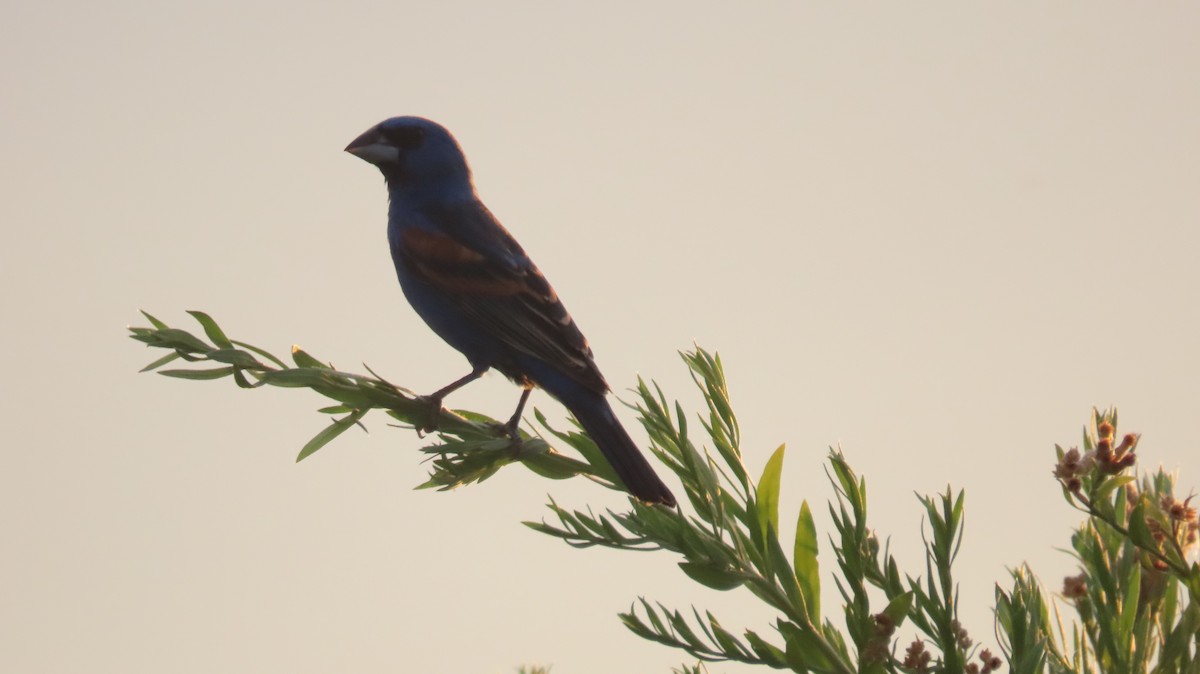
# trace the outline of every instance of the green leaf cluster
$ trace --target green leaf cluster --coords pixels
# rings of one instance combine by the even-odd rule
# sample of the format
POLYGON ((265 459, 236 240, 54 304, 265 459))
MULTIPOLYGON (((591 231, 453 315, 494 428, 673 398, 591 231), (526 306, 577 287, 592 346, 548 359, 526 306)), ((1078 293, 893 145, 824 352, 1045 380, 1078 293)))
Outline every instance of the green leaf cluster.
MULTIPOLYGON (((653 383, 639 380, 633 405, 650 441, 650 451, 682 483, 683 503, 676 510, 629 500, 629 510, 572 509, 549 499, 549 519, 524 524, 573 546, 670 552, 684 575, 709 590, 746 592, 775 614, 769 631, 733 627, 695 606, 683 611, 640 597, 619 618, 635 635, 685 652, 699 661, 675 671, 700 674, 706 662, 730 661, 801 672, 850 674, 988 674, 1002 666, 1001 658, 972 639, 959 620, 959 591, 952 569, 964 539, 965 495, 949 488, 935 496, 916 495, 924 515, 924 563, 908 574, 868 524, 867 484, 838 449, 829 451, 827 475, 834 492, 828 510, 832 527, 827 536, 835 564, 825 570, 843 602, 834 612, 822 607, 819 533, 807 500, 793 518, 780 513, 785 447, 776 448, 755 480, 743 460, 741 439, 720 357, 698 348, 681 355, 705 404, 694 417, 653 383)), ((1080 574, 1066 580, 1060 600, 1048 594, 1025 565, 1011 571, 1011 587, 995 586, 995 638, 1009 669, 1018 674, 1200 674, 1200 568, 1194 560, 1197 523, 1191 500, 1176 497, 1174 479, 1160 470, 1139 483, 1132 471, 1139 436, 1127 435, 1118 444, 1116 410, 1095 411, 1081 450, 1057 448, 1056 475, 1068 503, 1087 517, 1070 540, 1080 574)), ((197 380, 229 378, 243 389, 271 386, 312 389, 336 403, 318 410, 336 418, 301 449, 298 461, 312 454, 376 409, 419 432, 435 430, 437 441, 423 448, 431 460, 430 478, 420 486, 447 489, 484 480, 514 462, 552 480, 580 476, 617 490, 617 479, 591 439, 578 428, 554 429, 540 410, 515 439, 497 420, 474 412, 434 409, 428 401, 379 377, 342 372, 294 347, 290 365, 260 348, 230 339, 207 313, 190 312, 205 333, 202 338, 146 315, 152 327, 130 328, 134 339, 169 352, 145 368, 175 378, 197 380), (177 359, 196 365, 187 369, 161 369, 177 359)))
POLYGON ((505 465, 518 461, 541 475, 558 479, 608 470, 606 463, 600 469, 554 451, 543 439, 524 433, 518 439, 509 438, 500 421, 472 412, 456 412, 432 406, 429 401, 383 379, 366 367, 371 376, 340 371, 296 346, 291 349, 291 365, 267 351, 247 343, 229 339, 215 320, 203 311, 189 311, 201 328, 206 338, 199 337, 186 330, 172 327, 144 311, 151 327, 129 327, 133 339, 170 352, 141 369, 174 378, 190 380, 232 379, 240 389, 254 389, 267 385, 288 388, 308 388, 336 402, 317 411, 336 417, 301 448, 295 460, 308 458, 354 425, 363 427, 362 420, 371 410, 381 410, 400 424, 423 431, 435 428, 438 441, 421 449, 431 458, 431 473, 422 487, 446 489, 488 478, 505 465), (162 369, 166 365, 178 360, 196 365, 186 368, 162 369))

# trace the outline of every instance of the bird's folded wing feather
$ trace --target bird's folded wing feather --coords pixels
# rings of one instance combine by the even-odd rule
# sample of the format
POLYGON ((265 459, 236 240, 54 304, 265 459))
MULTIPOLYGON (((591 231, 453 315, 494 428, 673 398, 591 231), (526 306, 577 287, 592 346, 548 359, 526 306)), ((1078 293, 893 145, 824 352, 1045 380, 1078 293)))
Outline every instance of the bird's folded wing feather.
POLYGON ((609 389, 594 362, 590 347, 552 288, 518 244, 481 204, 475 204, 476 208, 456 213, 434 212, 426 214, 434 224, 442 221, 454 224, 433 229, 409 228, 401 236, 399 244, 402 257, 417 278, 439 290, 483 330, 518 352, 540 359, 597 392, 604 393, 609 389))

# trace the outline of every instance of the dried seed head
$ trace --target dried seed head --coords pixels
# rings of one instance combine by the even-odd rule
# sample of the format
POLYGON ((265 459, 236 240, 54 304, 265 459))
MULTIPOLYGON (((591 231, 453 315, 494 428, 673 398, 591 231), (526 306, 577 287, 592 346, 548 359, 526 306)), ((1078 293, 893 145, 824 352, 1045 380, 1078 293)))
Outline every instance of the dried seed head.
POLYGON ((1119 454, 1126 452, 1130 452, 1135 450, 1138 439, 1137 435, 1131 433, 1125 435, 1122 439, 1121 443, 1117 446, 1116 451, 1119 454))
POLYGON ((1073 600, 1086 597, 1087 593, 1086 574, 1080 574, 1076 576, 1064 577, 1062 594, 1065 598, 1073 600))
POLYGON ((966 629, 962 627, 958 620, 952 621, 952 627, 959 647, 965 651, 970 648, 973 643, 966 629))
POLYGON ((987 649, 985 649, 980 653, 979 657, 982 663, 981 674, 988 674, 999 669, 1002 665, 1002 661, 987 649))
POLYGON ((879 613, 872 616, 875 624, 874 630, 875 636, 889 637, 894 633, 896 628, 895 621, 885 613, 879 613))
POLYGON ((1079 474, 1081 457, 1078 448, 1072 448, 1063 455, 1056 464, 1053 474, 1060 479, 1068 479, 1074 477, 1079 474))
POLYGON ((1169 517, 1176 522, 1181 523, 1189 523, 1197 520, 1197 510, 1190 505, 1193 496, 1181 502, 1168 496, 1163 498, 1162 503, 1163 510, 1167 512, 1169 517))
POLYGON ((902 667, 916 672, 922 673, 928 671, 931 659, 931 655, 925 649, 924 643, 919 640, 914 640, 906 650, 904 659, 901 664, 902 667))

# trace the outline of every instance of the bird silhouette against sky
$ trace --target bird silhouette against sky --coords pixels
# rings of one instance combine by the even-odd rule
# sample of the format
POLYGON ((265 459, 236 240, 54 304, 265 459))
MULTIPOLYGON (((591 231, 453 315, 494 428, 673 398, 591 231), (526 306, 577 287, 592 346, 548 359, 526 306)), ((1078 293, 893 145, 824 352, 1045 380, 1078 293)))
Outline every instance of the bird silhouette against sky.
POLYGON ((465 157, 456 141, 444 127, 424 118, 407 116, 388 119, 366 131, 347 146, 346 151, 380 168, 389 192, 388 241, 401 288, 412 307, 436 334, 468 359, 472 372, 426 397, 438 410, 445 396, 495 368, 524 389, 506 428, 514 438, 532 387, 540 387, 565 406, 594 441, 630 493, 641 501, 674 506, 677 502, 620 423, 607 400, 608 386, 597 366, 588 343, 546 279, 515 240, 477 197, 465 157))

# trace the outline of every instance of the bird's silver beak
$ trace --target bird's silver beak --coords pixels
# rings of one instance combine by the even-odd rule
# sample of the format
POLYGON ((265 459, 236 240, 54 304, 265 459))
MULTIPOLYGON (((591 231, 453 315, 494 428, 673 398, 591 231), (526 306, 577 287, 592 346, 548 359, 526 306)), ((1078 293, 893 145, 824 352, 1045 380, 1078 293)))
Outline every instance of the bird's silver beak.
POLYGON ((357 157, 375 165, 380 165, 397 162, 399 158, 399 150, 384 139, 376 127, 372 128, 362 134, 345 147, 345 151, 357 157))

